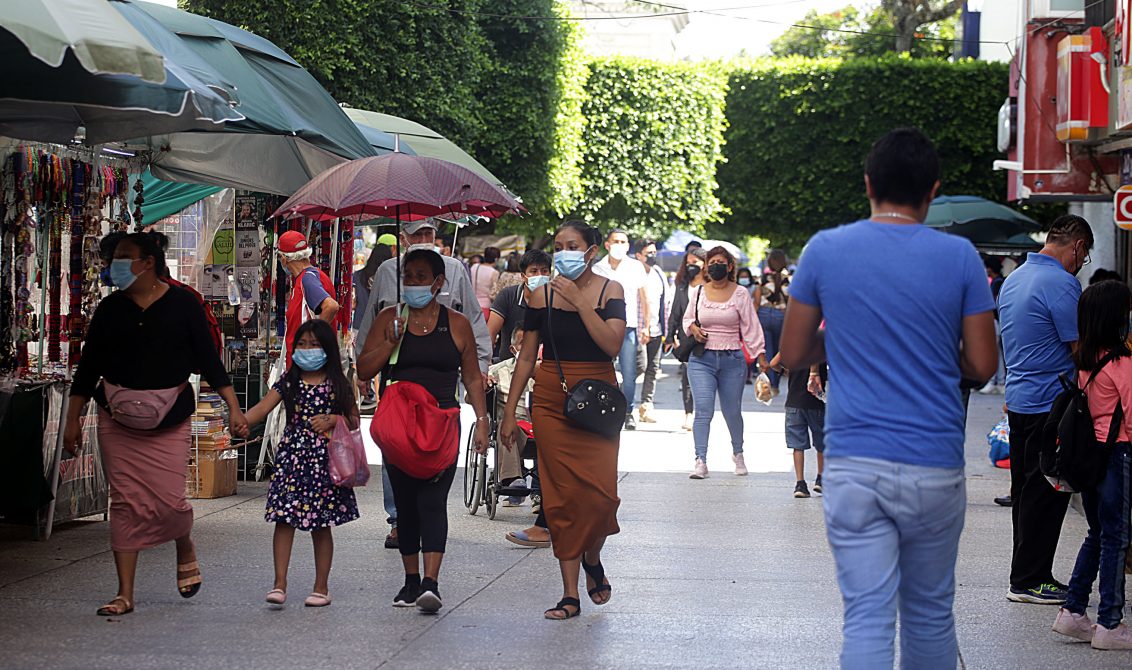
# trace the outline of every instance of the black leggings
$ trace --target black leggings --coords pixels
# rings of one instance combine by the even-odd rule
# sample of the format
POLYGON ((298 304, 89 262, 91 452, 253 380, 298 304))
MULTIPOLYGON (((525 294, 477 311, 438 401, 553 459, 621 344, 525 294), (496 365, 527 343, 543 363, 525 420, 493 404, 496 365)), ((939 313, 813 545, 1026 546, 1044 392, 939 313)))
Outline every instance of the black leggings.
POLYGON ((404 557, 421 553, 445 552, 448 530, 447 499, 457 469, 455 462, 435 478, 428 480, 413 478, 392 465, 386 464, 398 512, 397 527, 400 552, 404 557))

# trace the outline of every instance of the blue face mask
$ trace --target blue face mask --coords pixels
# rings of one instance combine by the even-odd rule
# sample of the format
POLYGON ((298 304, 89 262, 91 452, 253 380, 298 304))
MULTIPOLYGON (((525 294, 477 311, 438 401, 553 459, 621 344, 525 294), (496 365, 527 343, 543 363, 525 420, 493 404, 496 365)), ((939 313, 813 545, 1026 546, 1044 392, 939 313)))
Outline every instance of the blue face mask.
POLYGON ((110 265, 109 272, 112 284, 122 290, 128 289, 131 284, 135 281, 137 277, 132 271, 132 267, 133 259, 113 259, 110 265))
POLYGON ((744 287, 749 286, 751 282, 750 278, 746 277, 740 277, 737 281, 739 285, 744 286, 744 287))
POLYGON ((427 286, 404 286, 402 290, 402 296, 406 304, 415 309, 421 309, 428 305, 434 298, 431 285, 427 286))
POLYGON ((585 259, 585 251, 577 250, 561 250, 554 253, 554 259, 555 269, 562 275, 569 279, 573 280, 579 277, 585 270, 588 265, 585 259))
POLYGON ((292 361, 303 370, 309 372, 319 370, 325 366, 327 359, 327 355, 324 350, 320 348, 314 349, 295 349, 292 355, 292 361))
POLYGON ((527 278, 527 288, 532 292, 549 283, 549 277, 545 275, 538 275, 527 278))

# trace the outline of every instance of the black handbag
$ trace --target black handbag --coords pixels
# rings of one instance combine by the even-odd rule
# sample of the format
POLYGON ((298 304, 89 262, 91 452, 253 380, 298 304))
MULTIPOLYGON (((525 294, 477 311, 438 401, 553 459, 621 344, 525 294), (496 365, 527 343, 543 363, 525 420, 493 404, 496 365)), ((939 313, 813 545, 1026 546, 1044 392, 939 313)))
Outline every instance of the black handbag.
POLYGON ((547 335, 557 367, 563 391, 566 395, 564 406, 564 416, 580 428, 612 439, 619 434, 624 423, 627 410, 627 403, 625 397, 617 387, 602 380, 589 378, 581 380, 571 388, 568 387, 558 355, 551 328, 552 294, 548 289, 547 302, 547 335))
MULTIPOLYGON (((685 331, 678 339, 677 345, 673 350, 673 356, 678 360, 684 363, 688 362, 692 354, 702 356, 704 349, 704 344, 685 331)), ((694 324, 699 326, 699 301, 703 288, 702 284, 697 290, 695 298, 694 309, 695 317, 694 324)))

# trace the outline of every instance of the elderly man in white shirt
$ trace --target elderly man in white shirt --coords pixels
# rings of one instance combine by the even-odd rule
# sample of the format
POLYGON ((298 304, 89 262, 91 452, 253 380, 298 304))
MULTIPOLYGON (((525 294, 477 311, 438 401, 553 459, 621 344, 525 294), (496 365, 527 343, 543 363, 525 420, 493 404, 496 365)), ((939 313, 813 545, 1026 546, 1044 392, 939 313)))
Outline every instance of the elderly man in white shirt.
POLYGON ((649 322, 648 303, 645 288, 648 272, 643 263, 629 256, 629 238, 627 232, 621 229, 613 229, 608 234, 604 245, 609 253, 592 268, 595 273, 621 284, 624 290, 626 308, 627 328, 618 358, 622 379, 622 390, 627 402, 627 413, 624 426, 626 430, 635 430, 637 425, 633 410, 635 404, 637 365, 637 349, 640 344, 647 344, 650 338, 647 326, 649 322))

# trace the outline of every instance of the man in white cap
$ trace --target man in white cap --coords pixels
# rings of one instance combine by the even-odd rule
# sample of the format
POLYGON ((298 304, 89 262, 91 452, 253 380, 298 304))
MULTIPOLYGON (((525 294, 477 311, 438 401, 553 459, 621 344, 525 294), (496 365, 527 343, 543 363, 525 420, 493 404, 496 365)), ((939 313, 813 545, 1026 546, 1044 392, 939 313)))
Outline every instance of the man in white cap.
MULTIPOLYGON (((490 336, 467 269, 461 261, 450 256, 442 256, 445 266, 445 283, 437 297, 439 304, 449 307, 465 315, 470 321, 476 340, 478 357, 485 386, 492 353, 490 336)), ((356 355, 360 355, 376 313, 388 306, 396 304, 398 300, 398 257, 383 262, 375 275, 367 304, 360 323, 356 325, 357 337, 355 341, 356 355)), ((436 249, 438 223, 434 218, 403 224, 400 239, 400 248, 404 253, 419 248, 436 249)), ((384 506, 392 529, 385 541, 386 548, 397 548, 399 542, 396 532, 396 508, 391 495, 385 495, 384 506)), ((383 469, 383 491, 391 491, 388 478, 383 469)))

